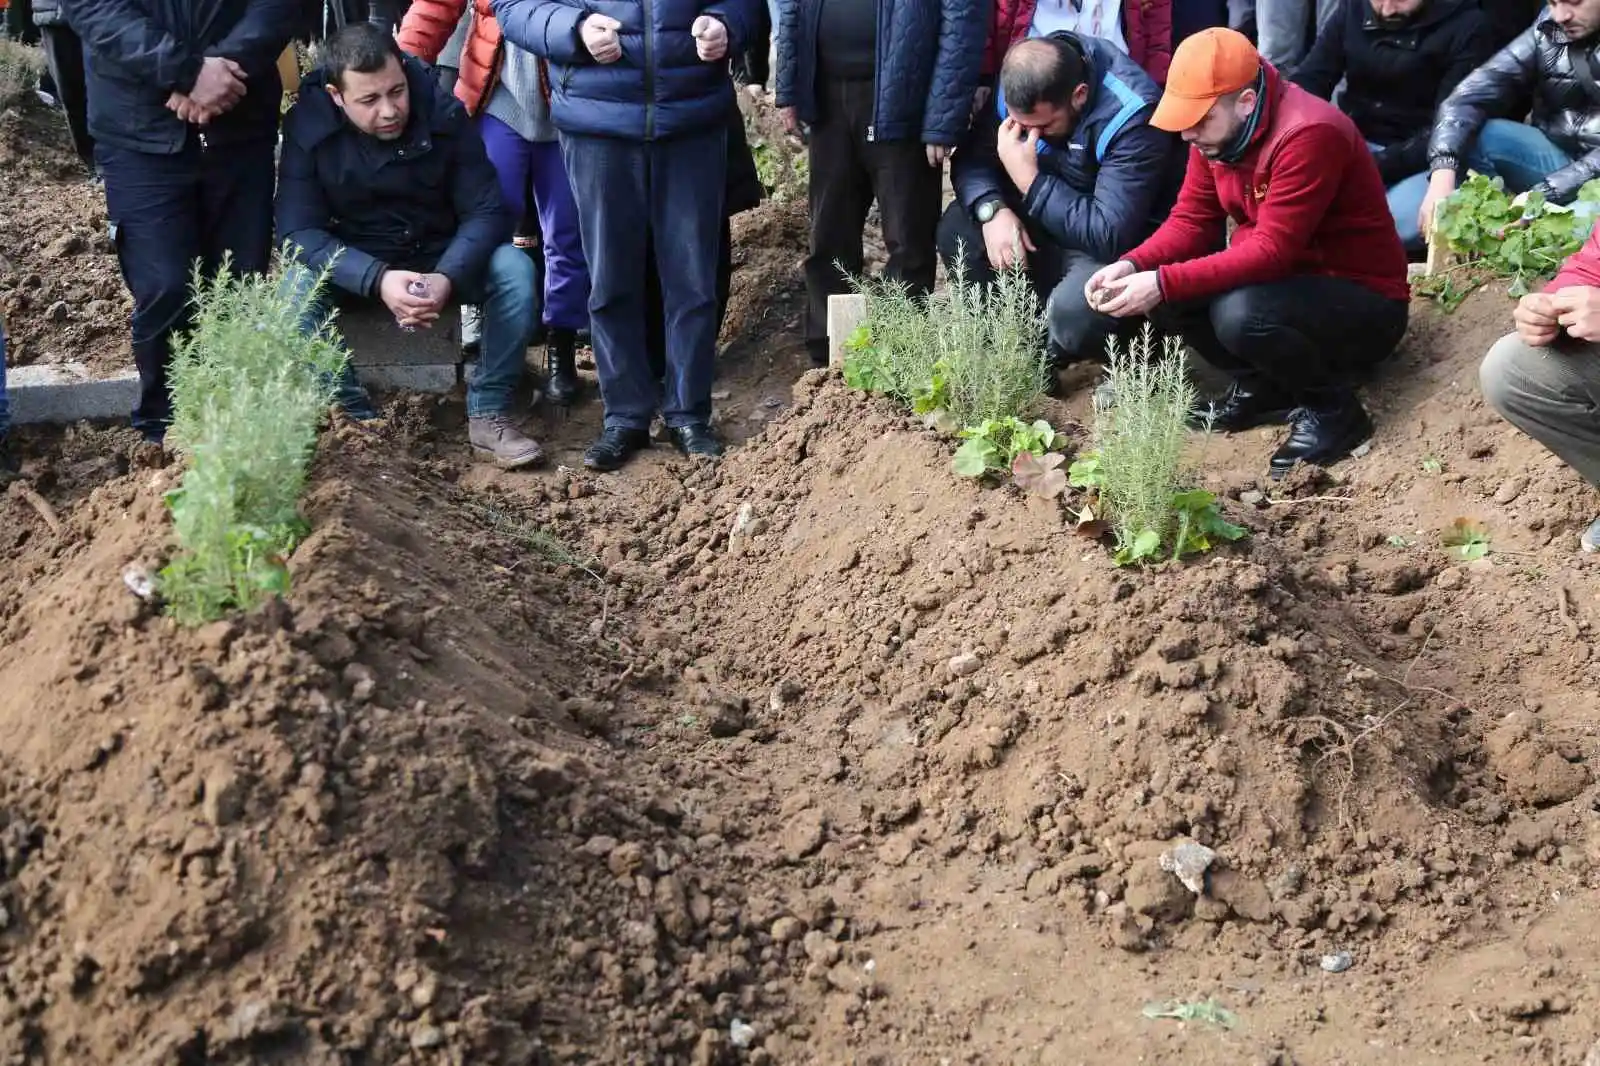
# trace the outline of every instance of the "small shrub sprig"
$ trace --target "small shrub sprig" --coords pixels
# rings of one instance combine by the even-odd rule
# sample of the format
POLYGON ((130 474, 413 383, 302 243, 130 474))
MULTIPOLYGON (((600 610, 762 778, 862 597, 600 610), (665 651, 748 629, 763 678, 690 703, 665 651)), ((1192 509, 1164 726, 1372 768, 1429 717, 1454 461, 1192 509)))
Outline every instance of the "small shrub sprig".
POLYGON ((9 106, 33 91, 37 86, 39 77, 45 66, 45 59, 41 50, 0 36, 0 109, 9 106))
MULTIPOLYGON (((991 287, 969 284, 958 265, 947 289, 924 300, 913 297, 903 285, 890 280, 862 280, 856 285, 867 301, 866 320, 847 341, 843 375, 849 387, 894 398, 937 428, 963 438, 952 465, 961 476, 981 477, 1012 472, 1020 454, 1044 462, 1050 472, 1061 462, 1046 458, 1060 439, 1046 421, 1025 422, 1020 416, 1040 399, 1046 371, 1045 328, 1035 291, 1023 270, 1005 270, 991 287)), ((1023 488, 1048 491, 1058 479, 1032 475, 1041 473, 1024 462, 1023 488)))
POLYGON ((196 325, 176 343, 169 370, 175 415, 169 439, 186 461, 182 482, 167 498, 180 551, 161 572, 159 586, 171 614, 184 624, 199 624, 288 591, 287 557, 307 530, 297 508, 320 425, 332 401, 347 356, 337 335, 326 322, 308 335, 300 327, 326 280, 326 273, 312 280, 285 248, 270 275, 233 278, 225 268, 210 280, 196 272, 193 284, 196 325))
POLYGON ((1126 347, 1110 342, 1107 375, 1111 399, 1095 407, 1094 448, 1072 464, 1067 476, 1071 485, 1091 491, 1094 499, 1080 519, 1093 533, 1108 528, 1114 539, 1117 566, 1153 561, 1165 554, 1174 560, 1244 536, 1247 530, 1223 520, 1212 492, 1182 487, 1187 474, 1183 466, 1188 420, 1196 408, 1196 396, 1188 379, 1181 340, 1168 337, 1159 355, 1149 326, 1126 347))

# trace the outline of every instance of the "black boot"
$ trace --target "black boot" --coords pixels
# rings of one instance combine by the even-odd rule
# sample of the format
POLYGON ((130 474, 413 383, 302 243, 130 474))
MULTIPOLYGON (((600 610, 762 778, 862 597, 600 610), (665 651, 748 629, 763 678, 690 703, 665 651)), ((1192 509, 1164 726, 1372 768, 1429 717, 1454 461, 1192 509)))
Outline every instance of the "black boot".
POLYGON ((1352 389, 1329 389, 1305 396, 1301 406, 1291 413, 1289 439, 1271 456, 1270 473, 1274 480, 1283 477, 1299 462, 1328 465, 1346 457, 1355 448, 1367 440, 1374 430, 1371 421, 1352 389))
POLYGON ((601 436, 583 455, 583 465, 589 469, 601 472, 607 472, 619 469, 636 453, 650 447, 650 437, 648 431, 618 427, 607 427, 602 432, 601 436))
POLYGON ((1231 383, 1223 394, 1200 408, 1189 420, 1190 427, 1199 430, 1211 430, 1228 433, 1242 431, 1266 425, 1287 423, 1295 404, 1272 386, 1258 380, 1239 378, 1231 383))
POLYGON ((580 382, 576 370, 576 336, 573 330, 552 328, 550 332, 546 348, 546 367, 547 381, 545 395, 552 404, 562 407, 568 407, 576 400, 581 390, 580 382))

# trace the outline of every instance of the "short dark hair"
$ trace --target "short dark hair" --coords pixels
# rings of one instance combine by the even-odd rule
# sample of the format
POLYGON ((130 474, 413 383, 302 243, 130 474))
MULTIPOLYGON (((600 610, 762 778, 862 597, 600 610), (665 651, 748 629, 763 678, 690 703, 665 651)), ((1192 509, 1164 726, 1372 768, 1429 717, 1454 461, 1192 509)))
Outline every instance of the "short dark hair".
POLYGON ((1012 47, 1005 57, 1000 74, 1000 86, 1007 109, 1012 112, 1033 112, 1042 102, 1060 107, 1067 105, 1076 89, 1087 81, 1088 69, 1082 52, 1074 43, 1060 36, 1027 39, 1012 47))
POLYGON ((347 25, 327 39, 322 49, 322 64, 330 82, 342 88, 344 75, 349 72, 374 73, 385 68, 391 57, 400 61, 402 53, 392 34, 371 23, 361 22, 347 25))

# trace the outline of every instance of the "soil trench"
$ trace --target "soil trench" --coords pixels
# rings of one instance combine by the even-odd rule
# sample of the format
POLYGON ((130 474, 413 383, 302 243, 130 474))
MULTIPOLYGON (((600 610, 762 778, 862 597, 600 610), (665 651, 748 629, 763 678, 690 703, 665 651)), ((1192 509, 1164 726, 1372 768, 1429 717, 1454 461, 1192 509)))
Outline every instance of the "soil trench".
MULTIPOLYGON (((127 568, 158 566, 171 536, 162 499, 178 469, 142 467, 128 431, 85 426, 24 437, 25 471, 61 527, 16 491, 0 495, 0 1064, 41 1064, 997 1063, 1588 1063, 1600 1032, 1595 758, 1600 676, 1590 650, 1600 572, 1574 549, 1594 499, 1577 477, 1484 408, 1475 364, 1509 321, 1505 291, 1480 292, 1452 317, 1418 304, 1406 346, 1369 392, 1379 430, 1368 455, 1276 487, 1263 479, 1271 432, 1197 442, 1196 465, 1248 539, 1181 567, 1121 572, 1042 501, 954 477, 948 441, 805 364, 794 285, 804 208, 788 202, 739 218, 736 287, 717 396, 722 432, 740 444, 719 467, 694 466, 659 447, 616 476, 590 477, 573 469, 599 421, 596 402, 531 424, 557 460, 547 472, 510 476, 470 462, 459 401, 393 396, 375 427, 336 424, 324 437, 306 509, 315 531, 293 556, 287 601, 198 631, 178 628, 128 589, 127 568), (1162 855, 1189 841, 1215 853, 1200 896, 1162 867, 1162 855), (1440 535, 1459 516, 1482 524, 1492 549, 1472 564, 1449 559, 1440 535)), ((1082 442, 1091 371, 1044 413, 1082 442)))

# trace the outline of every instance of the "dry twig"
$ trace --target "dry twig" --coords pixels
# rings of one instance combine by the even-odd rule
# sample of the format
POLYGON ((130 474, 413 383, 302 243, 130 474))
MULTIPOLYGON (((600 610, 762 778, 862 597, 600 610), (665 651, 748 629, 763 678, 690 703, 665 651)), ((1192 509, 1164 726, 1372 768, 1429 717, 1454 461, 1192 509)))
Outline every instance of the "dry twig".
POLYGON ((63 530, 62 523, 52 506, 30 486, 25 481, 15 481, 8 490, 27 504, 38 514, 54 535, 59 537, 63 530))

